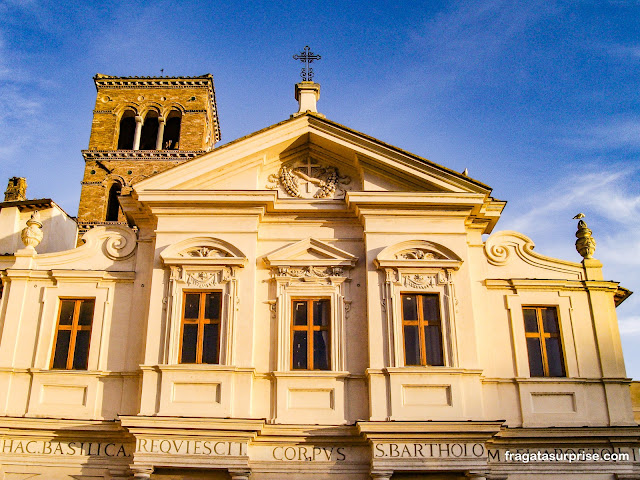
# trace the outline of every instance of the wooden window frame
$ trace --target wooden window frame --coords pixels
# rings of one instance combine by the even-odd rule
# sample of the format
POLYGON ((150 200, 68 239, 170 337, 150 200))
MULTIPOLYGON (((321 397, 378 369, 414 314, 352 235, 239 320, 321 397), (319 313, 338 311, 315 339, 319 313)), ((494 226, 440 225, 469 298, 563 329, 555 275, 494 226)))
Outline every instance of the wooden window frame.
MULTIPOLYGON (((78 331, 88 330, 90 338, 92 329, 96 306, 96 297, 59 297, 57 321, 53 344, 53 349, 50 364, 50 369, 61 370, 81 370, 73 368, 73 362, 75 354, 76 337, 78 331), (67 351, 67 359, 65 368, 54 368, 55 355, 57 348, 58 334, 60 330, 71 331, 68 350, 67 351), (78 325, 79 315, 82 302, 90 300, 94 301, 94 308, 92 314, 90 325, 78 325), (74 301, 74 311, 71 325, 60 325, 60 319, 62 312, 62 301, 74 301)), ((90 349, 91 341, 89 341, 89 350, 86 354, 88 359, 90 349)))
POLYGON ((442 326, 442 311, 439 293, 428 293, 406 292, 400 292, 400 300, 402 321, 401 326, 402 331, 404 366, 444 366, 445 362, 444 340, 442 326), (426 340, 424 330, 426 326, 433 326, 435 325, 439 326, 440 338, 440 346, 441 350, 440 354, 442 359, 443 365, 428 365, 426 357, 426 340), (420 362, 420 365, 407 365, 405 334, 405 326, 418 326, 420 362), (437 322, 435 321, 424 320, 424 315, 422 303, 422 297, 427 296, 437 296, 439 317, 437 322), (415 296, 420 300, 417 303, 417 320, 406 320, 404 312, 404 302, 403 300, 405 296, 415 296))
MULTIPOLYGON (((564 378, 567 376, 566 367, 566 362, 564 356, 564 351, 561 330, 559 311, 558 306, 554 305, 522 305, 522 309, 525 337, 525 343, 529 337, 539 339, 542 360, 543 376, 531 376, 534 378, 542 378, 546 377, 553 378, 564 378), (557 338, 560 348, 560 358, 562 375, 558 376, 551 376, 549 370, 549 365, 547 351, 547 338, 557 338), (557 333, 546 332, 544 329, 544 323, 542 317, 541 310, 550 308, 556 310, 557 329, 557 333), (527 332, 526 327, 526 323, 524 323, 524 313, 525 309, 533 309, 536 313, 536 319, 538 328, 538 332, 527 332)), ((527 360, 529 352, 527 344, 527 360)))
POLYGON ((178 362, 181 364, 191 365, 196 364, 203 364, 202 360, 204 337, 204 325, 209 324, 218 324, 218 335, 216 349, 216 363, 204 363, 208 365, 220 365, 222 326, 222 302, 223 292, 220 290, 183 290, 181 321, 179 339, 179 357, 178 362), (183 349, 184 327, 185 323, 191 325, 198 325, 196 345, 196 361, 187 363, 182 361, 183 353, 183 349), (204 319, 206 294, 220 293, 219 319, 204 319), (200 294, 198 319, 185 319, 186 294, 200 294))
POLYGON ((317 371, 330 371, 332 367, 331 356, 332 341, 331 334, 331 299, 327 297, 296 297, 291 299, 290 341, 290 361, 291 369, 303 371, 314 370, 314 355, 313 346, 314 332, 319 331, 328 331, 327 349, 329 349, 328 356, 328 368, 324 370, 317 369, 317 371), (294 331, 307 331, 307 369, 297 369, 293 367, 294 363, 293 354, 294 356, 294 331), (326 326, 318 326, 313 324, 313 302, 322 300, 328 302, 328 310, 329 318, 326 326), (295 313, 294 306, 295 302, 307 302, 307 325, 294 325, 295 313))

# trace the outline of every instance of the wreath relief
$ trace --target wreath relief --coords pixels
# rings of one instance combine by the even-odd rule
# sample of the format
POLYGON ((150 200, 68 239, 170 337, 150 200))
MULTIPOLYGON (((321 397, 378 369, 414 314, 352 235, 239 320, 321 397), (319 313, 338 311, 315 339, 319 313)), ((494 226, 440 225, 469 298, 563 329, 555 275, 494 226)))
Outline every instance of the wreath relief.
POLYGON ((277 174, 272 174, 268 177, 269 183, 266 188, 274 189, 281 187, 284 192, 291 197, 302 198, 314 198, 318 199, 333 198, 342 198, 345 193, 344 189, 339 187, 347 185, 351 182, 351 178, 347 176, 340 176, 337 168, 332 166, 322 167, 308 160, 305 162, 299 162, 283 165, 280 169, 277 174))

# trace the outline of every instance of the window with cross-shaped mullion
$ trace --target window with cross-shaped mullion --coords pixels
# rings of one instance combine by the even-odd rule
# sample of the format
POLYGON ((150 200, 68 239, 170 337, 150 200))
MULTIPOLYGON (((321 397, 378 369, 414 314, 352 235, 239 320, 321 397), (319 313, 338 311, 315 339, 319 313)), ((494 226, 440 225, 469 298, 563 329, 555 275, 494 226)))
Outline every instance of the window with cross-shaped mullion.
POLYGON ((293 370, 330 370, 330 300, 325 298, 292 299, 291 346, 291 364, 293 370))
POLYGON ((88 359, 92 326, 95 304, 95 298, 66 298, 60 300, 60 307, 54 342, 55 346, 51 363, 51 368, 56 369, 79 370, 86 370, 88 365, 88 359))
POLYGON ((184 295, 183 315, 181 329, 180 363, 211 364, 218 364, 220 351, 220 329, 222 292, 216 291, 200 292, 186 291, 184 295))
POLYGON ((405 366, 444 366, 444 361, 439 296, 435 294, 401 294, 405 359, 405 366))
POLYGON ((531 377, 565 377, 565 372, 562 345, 557 308, 553 306, 523 306, 523 313, 530 370, 531 377))

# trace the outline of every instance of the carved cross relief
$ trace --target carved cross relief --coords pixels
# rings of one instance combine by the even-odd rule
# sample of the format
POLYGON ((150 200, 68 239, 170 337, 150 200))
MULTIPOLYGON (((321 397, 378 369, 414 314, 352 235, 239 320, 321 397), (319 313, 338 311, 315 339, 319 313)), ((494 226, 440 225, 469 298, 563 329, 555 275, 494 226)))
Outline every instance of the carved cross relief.
POLYGON ((315 159, 307 155, 303 160, 299 160, 283 164, 277 174, 269 175, 267 188, 274 189, 279 189, 291 197, 324 199, 343 198, 345 193, 345 186, 352 182, 350 177, 340 175, 337 168, 332 166, 323 166, 315 159))

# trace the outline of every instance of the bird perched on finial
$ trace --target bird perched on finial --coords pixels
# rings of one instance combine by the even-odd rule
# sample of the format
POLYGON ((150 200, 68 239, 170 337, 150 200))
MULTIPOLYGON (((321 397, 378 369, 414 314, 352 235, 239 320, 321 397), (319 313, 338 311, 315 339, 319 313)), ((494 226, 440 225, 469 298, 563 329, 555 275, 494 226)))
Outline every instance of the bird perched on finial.
POLYGON ((586 216, 582 213, 579 213, 572 218, 574 219, 581 219, 585 217, 586 216))

